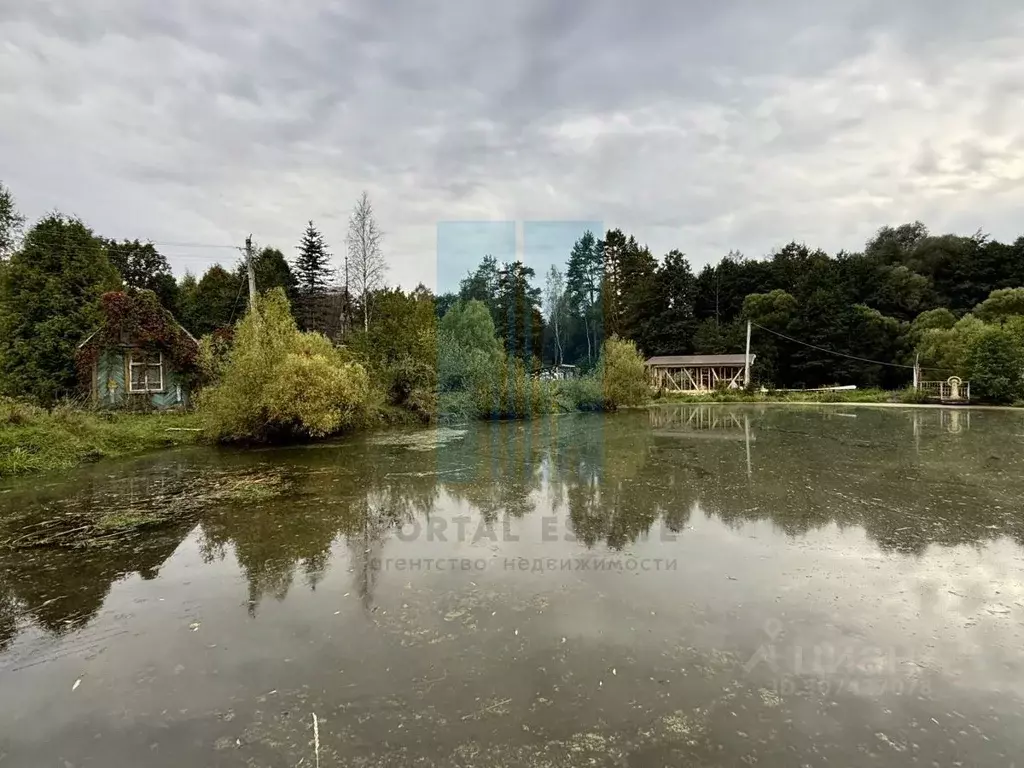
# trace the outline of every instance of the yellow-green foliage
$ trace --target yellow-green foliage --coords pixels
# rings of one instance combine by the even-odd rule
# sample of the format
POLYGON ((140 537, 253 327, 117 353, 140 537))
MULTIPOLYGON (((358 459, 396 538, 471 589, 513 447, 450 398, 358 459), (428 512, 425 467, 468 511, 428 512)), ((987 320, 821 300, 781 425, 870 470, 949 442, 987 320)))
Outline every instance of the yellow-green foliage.
POLYGON ((650 390, 644 360, 633 341, 623 340, 613 336, 604 342, 599 363, 599 371, 602 381, 606 408, 641 405, 650 398, 650 390))
POLYGON ((298 436, 320 437, 338 431, 351 424, 365 404, 369 390, 368 376, 362 365, 344 361, 341 353, 322 335, 298 331, 282 289, 276 289, 261 297, 256 313, 250 312, 239 325, 219 381, 201 394, 200 404, 210 435, 221 440, 265 440, 298 436))
POLYGON ((201 383, 216 382, 222 375, 231 347, 230 335, 220 334, 208 334, 201 337, 199 344, 198 364, 201 383))

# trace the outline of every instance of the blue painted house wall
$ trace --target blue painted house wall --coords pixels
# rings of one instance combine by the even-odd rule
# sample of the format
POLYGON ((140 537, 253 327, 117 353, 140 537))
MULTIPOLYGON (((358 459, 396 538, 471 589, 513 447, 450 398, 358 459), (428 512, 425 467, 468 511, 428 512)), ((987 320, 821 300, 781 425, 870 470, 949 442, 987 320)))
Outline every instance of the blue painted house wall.
POLYGON ((95 402, 100 406, 115 408, 146 403, 156 409, 162 410, 188 407, 190 400, 190 394, 183 375, 171 367, 165 356, 163 360, 163 390, 159 392, 129 393, 129 356, 132 346, 112 346, 100 350, 92 374, 92 394, 95 402))

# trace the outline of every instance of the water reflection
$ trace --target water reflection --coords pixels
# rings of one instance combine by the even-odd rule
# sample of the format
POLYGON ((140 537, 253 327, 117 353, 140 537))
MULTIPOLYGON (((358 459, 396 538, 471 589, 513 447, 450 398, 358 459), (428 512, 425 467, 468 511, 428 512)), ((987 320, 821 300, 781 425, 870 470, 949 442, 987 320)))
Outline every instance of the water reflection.
POLYGON ((54 635, 60 635, 85 627, 103 605, 113 583, 135 572, 147 580, 157 577, 161 564, 174 552, 191 527, 178 525, 149 535, 143 540, 122 544, 94 552, 73 549, 51 548, 28 551, 2 549, 0 555, 0 650, 4 647, 15 633, 20 621, 28 621, 54 635))
POLYGON ((744 443, 747 475, 752 475, 751 443, 756 439, 751 427, 751 413, 747 411, 737 411, 710 404, 704 405, 689 405, 677 404, 656 407, 649 409, 649 421, 656 437, 676 437, 689 440, 696 439, 724 440, 744 443))
POLYGON ((344 562, 365 611, 373 611, 378 562, 413 522, 425 530, 433 518, 449 519, 465 507, 495 526, 533 514, 558 515, 581 548, 629 549, 658 525, 683 536, 694 515, 711 516, 736 529, 755 521, 770 521, 781 536, 797 537, 824 526, 861 529, 883 551, 919 556, 930 546, 978 543, 1005 536, 1024 544, 1020 500, 1024 495, 1021 415, 1006 412, 697 406, 678 405, 610 416, 574 416, 527 423, 490 423, 469 426, 461 437, 424 451, 415 441, 358 439, 341 444, 249 454, 203 450, 159 456, 82 473, 69 482, 40 489, 16 486, 3 496, 0 538, 16 545, 0 548, 0 650, 28 623, 56 635, 82 627, 98 612, 113 582, 135 573, 151 579, 190 532, 196 534, 204 561, 235 560, 247 583, 249 614, 256 617, 263 599, 283 600, 298 581, 314 591, 334 562, 344 562), (173 523, 124 539, 116 537, 86 550, 57 546, 22 549, 16 544, 31 527, 57 518, 70 522, 113 508, 146 515, 173 512, 173 523), (230 484, 234 472, 272 473, 275 492, 242 500, 209 491, 230 484), (334 554, 340 545, 348 555, 340 561, 334 554))

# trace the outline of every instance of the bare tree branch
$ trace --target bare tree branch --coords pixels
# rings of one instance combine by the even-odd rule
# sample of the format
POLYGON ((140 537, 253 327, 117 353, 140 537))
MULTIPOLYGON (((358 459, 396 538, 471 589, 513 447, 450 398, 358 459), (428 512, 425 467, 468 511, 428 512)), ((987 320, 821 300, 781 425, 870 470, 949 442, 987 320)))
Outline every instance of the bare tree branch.
POLYGON ((355 291, 360 298, 363 310, 364 330, 368 330, 369 318, 369 300, 372 292, 383 287, 387 266, 381 250, 382 234, 377 225, 368 193, 364 191, 356 203, 350 217, 347 239, 349 258, 349 269, 355 291))

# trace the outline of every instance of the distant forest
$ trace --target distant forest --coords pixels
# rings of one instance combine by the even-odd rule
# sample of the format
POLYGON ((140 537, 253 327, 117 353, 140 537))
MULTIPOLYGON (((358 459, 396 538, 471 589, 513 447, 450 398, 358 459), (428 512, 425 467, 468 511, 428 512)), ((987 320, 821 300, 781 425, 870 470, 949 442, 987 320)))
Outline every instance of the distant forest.
POLYGON ((961 347, 984 323, 1007 329, 1003 341, 1017 346, 1006 354, 1024 354, 1024 236, 1008 245, 983 236, 931 235, 921 222, 880 228, 862 251, 830 254, 795 241, 760 259, 733 252, 695 274, 684 253, 674 249, 659 260, 633 236, 613 228, 600 240, 587 231, 575 244, 563 269, 556 266, 540 279, 522 263, 500 265, 488 257, 462 281, 459 293, 438 296, 439 313, 456 299, 478 299, 488 305, 511 350, 533 351, 545 361, 592 365, 602 337, 614 334, 635 341, 644 354, 738 353, 744 350, 747 319, 755 323, 751 350, 756 354, 755 379, 768 386, 797 388, 841 384, 903 388, 911 381, 911 367, 919 351, 926 378, 944 378, 964 371, 970 351, 961 347))

